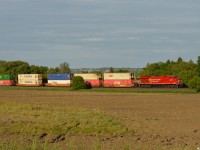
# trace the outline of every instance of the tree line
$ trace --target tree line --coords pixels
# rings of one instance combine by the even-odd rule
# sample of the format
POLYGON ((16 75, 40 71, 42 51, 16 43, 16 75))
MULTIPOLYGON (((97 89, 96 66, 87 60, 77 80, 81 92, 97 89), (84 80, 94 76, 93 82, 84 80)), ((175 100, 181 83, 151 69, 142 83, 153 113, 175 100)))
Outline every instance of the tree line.
POLYGON ((176 62, 168 60, 166 62, 162 62, 147 64, 145 68, 140 72, 140 75, 156 76, 163 75, 174 75, 180 77, 184 86, 194 89, 195 89, 198 91, 200 91, 200 55, 196 63, 191 60, 187 62, 185 61, 180 57, 178 58, 176 62))
POLYGON ((16 79, 18 74, 42 74, 44 79, 48 78, 47 77, 47 74, 54 73, 70 73, 70 68, 68 63, 66 62, 61 63, 58 67, 53 68, 49 68, 45 66, 40 66, 30 65, 26 62, 22 61, 6 61, 0 60, 0 74, 7 74, 12 75, 13 78, 16 79))

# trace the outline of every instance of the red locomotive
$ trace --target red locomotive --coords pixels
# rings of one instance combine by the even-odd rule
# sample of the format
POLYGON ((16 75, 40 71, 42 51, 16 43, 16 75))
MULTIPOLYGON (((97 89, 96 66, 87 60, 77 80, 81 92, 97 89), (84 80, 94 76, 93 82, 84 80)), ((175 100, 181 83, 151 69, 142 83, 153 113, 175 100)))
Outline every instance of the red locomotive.
POLYGON ((175 87, 180 87, 181 83, 181 79, 175 76, 169 75, 165 76, 140 76, 140 80, 139 85, 141 87, 146 86, 150 87, 155 86, 160 86, 158 85, 162 86, 175 87))

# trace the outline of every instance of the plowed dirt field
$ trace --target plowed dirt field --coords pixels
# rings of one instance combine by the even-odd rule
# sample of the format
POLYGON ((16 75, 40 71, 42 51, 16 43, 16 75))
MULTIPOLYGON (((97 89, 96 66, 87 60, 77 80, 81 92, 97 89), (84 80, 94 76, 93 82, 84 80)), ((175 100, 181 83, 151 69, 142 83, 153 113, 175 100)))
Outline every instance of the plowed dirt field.
MULTIPOLYGON (((98 147, 98 144, 101 149, 173 149, 171 148, 180 149, 184 148, 189 149, 197 149, 200 145, 200 94, 173 94, 145 93, 108 93, 86 92, 44 91, 14 90, 0 90, 0 103, 8 102, 16 102, 19 104, 37 104, 53 106, 80 107, 89 110, 95 110, 101 112, 118 119, 126 126, 128 130, 132 130, 133 131, 122 134, 103 134, 98 136, 81 134, 77 135, 65 135, 64 139, 51 144, 63 144, 63 148, 64 150, 67 142, 72 141, 74 149, 78 149, 75 145, 80 144, 83 149, 88 149, 92 145, 98 147)), ((9 139, 10 134, 0 133, 0 139, 6 138, 9 139)), ((4 116, 0 116, 0 121, 5 121, 4 116)))

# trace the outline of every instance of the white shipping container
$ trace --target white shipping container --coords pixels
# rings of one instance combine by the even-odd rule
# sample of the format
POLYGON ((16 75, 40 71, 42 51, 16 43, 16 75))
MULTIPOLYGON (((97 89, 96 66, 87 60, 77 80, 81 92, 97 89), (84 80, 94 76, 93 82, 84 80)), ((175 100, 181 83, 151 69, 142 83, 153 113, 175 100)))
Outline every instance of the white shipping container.
POLYGON ((99 74, 83 74, 79 73, 81 74, 74 74, 74 76, 79 76, 83 77, 84 80, 98 80, 103 77, 99 74))
POLYGON ((129 73, 104 73, 104 80, 114 80, 118 79, 127 80, 131 80, 129 79, 133 78, 133 74, 129 73))
POLYGON ((71 84, 71 80, 48 80, 48 84, 71 84))
POLYGON ((23 79, 32 79, 30 80, 35 79, 42 79, 42 74, 18 74, 18 80, 23 79))
POLYGON ((23 79, 19 79, 21 80, 18 80, 18 84, 40 84, 38 85, 42 84, 42 80, 37 80, 25 79, 27 80, 23 79))

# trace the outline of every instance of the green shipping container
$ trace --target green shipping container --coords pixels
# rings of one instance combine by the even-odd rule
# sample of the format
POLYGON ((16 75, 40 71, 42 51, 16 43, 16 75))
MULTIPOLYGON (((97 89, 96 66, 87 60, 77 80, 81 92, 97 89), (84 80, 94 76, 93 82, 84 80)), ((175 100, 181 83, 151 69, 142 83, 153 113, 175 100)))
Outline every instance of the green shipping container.
POLYGON ((6 74, 1 75, 3 74, 0 74, 0 80, 12 80, 14 78, 10 75, 6 74))

